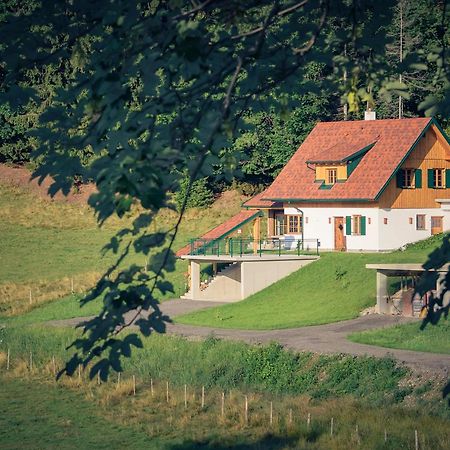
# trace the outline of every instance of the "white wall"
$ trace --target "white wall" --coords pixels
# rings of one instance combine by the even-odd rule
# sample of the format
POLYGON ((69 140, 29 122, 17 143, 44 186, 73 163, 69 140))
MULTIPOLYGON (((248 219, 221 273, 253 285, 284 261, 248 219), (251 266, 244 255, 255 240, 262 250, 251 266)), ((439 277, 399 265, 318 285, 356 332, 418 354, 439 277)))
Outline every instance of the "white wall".
MULTIPOLYGON (((431 236, 431 216, 444 216, 443 227, 445 232, 450 230, 450 211, 443 208, 425 209, 390 209, 368 208, 353 208, 349 207, 343 208, 309 208, 302 205, 301 209, 304 215, 304 239, 320 239, 322 250, 334 249, 334 217, 344 217, 344 234, 345 232, 345 217, 355 215, 366 216, 366 236, 346 235, 347 250, 354 251, 364 250, 373 251, 379 251, 396 249, 408 243, 424 239, 431 236), (416 230, 416 214, 426 214, 426 230, 416 230), (386 217, 388 224, 383 224, 386 217), (412 217, 412 225, 408 222, 412 217)), ((285 214, 302 214, 293 206, 284 207, 285 214)), ((296 239, 301 239, 301 235, 295 235, 296 239)))
POLYGON ((431 216, 444 216, 443 227, 444 231, 450 230, 450 212, 439 208, 433 208, 431 209, 380 209, 379 227, 380 233, 380 250, 387 250, 396 249, 406 244, 420 240, 425 239, 431 235, 431 216), (416 230, 416 214, 425 214, 426 227, 425 230, 416 230), (383 223, 385 218, 387 219, 387 224, 383 223), (412 218, 412 224, 410 224, 410 218, 412 218))
MULTIPOLYGON (((345 232, 345 216, 359 215, 366 216, 366 236, 361 236, 350 235, 346 236, 347 250, 368 250, 377 251, 379 244, 379 235, 378 231, 379 215, 379 210, 376 208, 329 208, 325 207, 321 208, 313 208, 301 207, 304 214, 304 239, 319 239, 321 244, 321 250, 327 250, 334 249, 334 217, 344 217, 344 234, 345 232)), ((294 207, 285 207, 285 214, 300 214, 300 212, 294 207)), ((297 239, 301 239, 301 235, 297 235, 297 239)))

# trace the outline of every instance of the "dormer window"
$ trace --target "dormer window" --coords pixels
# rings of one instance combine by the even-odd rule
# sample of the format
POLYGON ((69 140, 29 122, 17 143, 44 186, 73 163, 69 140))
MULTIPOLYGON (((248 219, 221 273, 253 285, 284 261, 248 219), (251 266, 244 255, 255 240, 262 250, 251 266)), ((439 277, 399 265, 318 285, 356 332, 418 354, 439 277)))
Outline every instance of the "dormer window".
POLYGON ((330 185, 334 185, 336 183, 337 179, 337 169, 335 168, 328 168, 330 169, 326 169, 327 179, 326 184, 330 185))

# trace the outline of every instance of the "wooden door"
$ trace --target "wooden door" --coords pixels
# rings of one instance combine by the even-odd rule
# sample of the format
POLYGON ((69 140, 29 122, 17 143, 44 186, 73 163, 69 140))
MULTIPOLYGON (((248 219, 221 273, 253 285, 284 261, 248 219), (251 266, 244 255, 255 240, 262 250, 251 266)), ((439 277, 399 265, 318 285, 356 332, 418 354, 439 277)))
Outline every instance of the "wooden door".
POLYGON ((346 238, 344 232, 344 217, 335 217, 334 220, 334 228, 335 246, 335 250, 342 251, 346 250, 346 238))
POLYGON ((443 232, 443 217, 441 216, 432 216, 431 219, 431 234, 433 235, 438 234, 443 232))

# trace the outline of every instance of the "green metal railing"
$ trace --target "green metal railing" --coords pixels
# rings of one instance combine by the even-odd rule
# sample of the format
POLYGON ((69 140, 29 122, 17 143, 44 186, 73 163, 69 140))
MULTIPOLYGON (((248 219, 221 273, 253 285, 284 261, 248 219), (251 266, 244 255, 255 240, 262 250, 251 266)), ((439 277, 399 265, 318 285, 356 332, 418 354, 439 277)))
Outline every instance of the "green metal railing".
POLYGON ((266 239, 236 238, 206 239, 199 238, 197 239, 192 239, 190 243, 190 255, 217 256, 225 255, 232 256, 257 255, 262 256, 263 254, 272 255, 292 255, 313 254, 319 255, 320 240, 316 239, 296 239, 286 238, 278 239, 274 238, 266 239))

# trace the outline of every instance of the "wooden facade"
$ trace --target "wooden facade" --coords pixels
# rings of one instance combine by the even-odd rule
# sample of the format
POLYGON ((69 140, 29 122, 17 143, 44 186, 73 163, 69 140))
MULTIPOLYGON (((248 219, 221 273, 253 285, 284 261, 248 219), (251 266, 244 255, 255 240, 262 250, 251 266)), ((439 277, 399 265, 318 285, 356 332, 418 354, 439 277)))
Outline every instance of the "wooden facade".
POLYGON ((429 188, 427 184, 427 174, 429 169, 440 168, 450 170, 450 146, 445 140, 435 126, 431 126, 421 139, 410 155, 401 166, 404 169, 420 169, 422 172, 422 184, 421 188, 402 189, 397 186, 395 176, 391 181, 381 196, 378 203, 379 207, 384 208, 440 208, 440 204, 436 202, 436 199, 445 198, 450 198, 450 188, 429 188))

